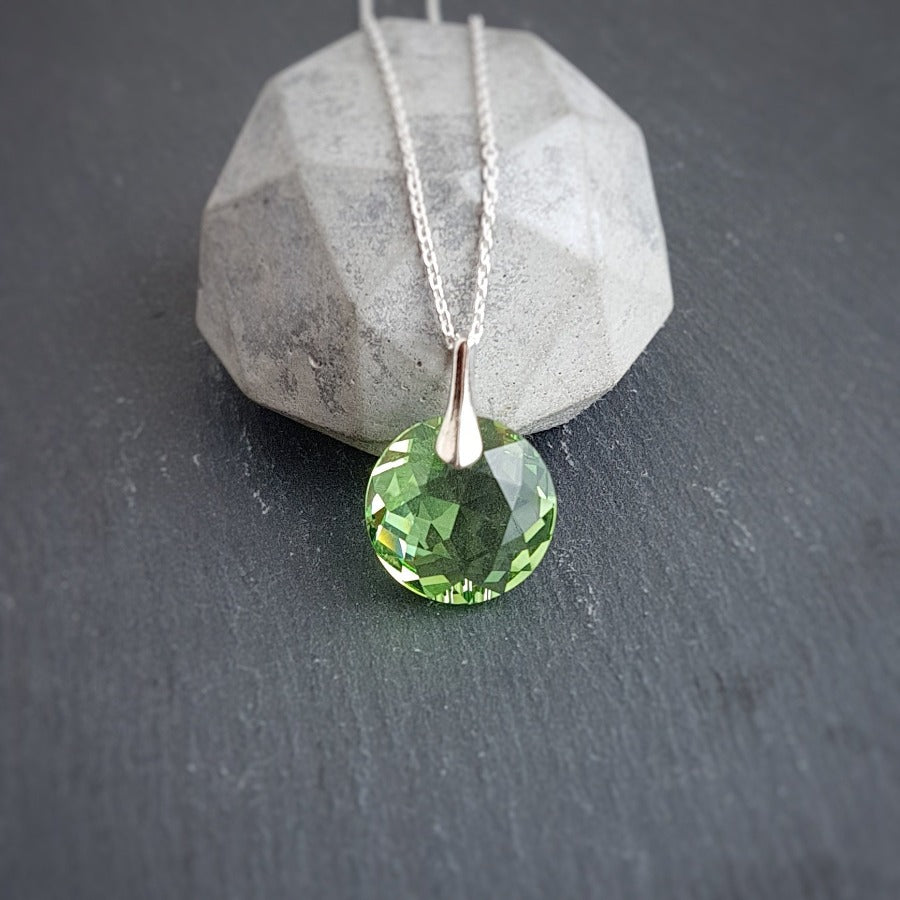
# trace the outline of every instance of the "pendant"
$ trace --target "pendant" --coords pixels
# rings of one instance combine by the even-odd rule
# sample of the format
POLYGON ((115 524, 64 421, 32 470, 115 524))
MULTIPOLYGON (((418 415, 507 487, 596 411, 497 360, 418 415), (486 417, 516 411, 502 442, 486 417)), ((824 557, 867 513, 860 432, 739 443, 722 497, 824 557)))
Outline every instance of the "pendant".
POLYGON ((468 367, 469 348, 466 341, 459 341, 454 348, 450 398, 445 415, 416 423, 396 437, 376 462, 367 487, 365 515, 367 528, 376 555, 388 573, 404 587, 428 599, 449 604, 478 604, 517 586, 533 572, 548 549, 556 524, 557 500, 551 476, 537 450, 524 438, 496 421, 477 417, 471 400, 468 367))

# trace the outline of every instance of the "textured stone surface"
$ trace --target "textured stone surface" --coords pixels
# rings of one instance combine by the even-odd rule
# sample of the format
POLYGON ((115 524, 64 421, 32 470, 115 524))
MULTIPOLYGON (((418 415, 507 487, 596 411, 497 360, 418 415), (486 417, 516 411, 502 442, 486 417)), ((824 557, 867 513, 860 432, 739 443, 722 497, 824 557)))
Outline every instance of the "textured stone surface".
MULTIPOLYGON (((390 112, 365 38, 357 31, 272 78, 263 90, 209 200, 203 223, 198 320, 201 330, 242 390, 256 401, 367 450, 379 449, 407 425, 443 411, 448 368, 407 209, 390 112)), ((593 84, 539 38, 522 31, 489 29, 487 41, 502 172, 494 271, 484 340, 474 358, 473 378, 479 412, 526 433, 563 423, 618 382, 667 317, 672 301, 665 244, 641 129, 593 84)), ((470 305, 480 183, 466 27, 459 25, 432 26, 418 20, 385 20, 384 31, 401 80, 417 145, 437 247, 456 323, 466 321, 470 305)))

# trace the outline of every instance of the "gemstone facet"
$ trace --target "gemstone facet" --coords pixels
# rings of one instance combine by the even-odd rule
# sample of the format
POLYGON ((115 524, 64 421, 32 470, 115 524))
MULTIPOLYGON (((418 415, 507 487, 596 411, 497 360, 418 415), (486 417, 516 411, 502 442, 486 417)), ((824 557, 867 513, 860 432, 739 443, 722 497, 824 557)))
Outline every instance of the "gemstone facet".
POLYGON ((435 443, 442 419, 438 417, 416 424, 399 435, 381 455, 371 474, 366 495, 366 522, 371 542, 381 563, 393 578, 415 593, 436 601, 454 604, 481 603, 520 584, 532 573, 547 551, 555 526, 557 502, 551 476, 537 451, 524 438, 494 420, 478 418, 485 453, 474 465, 459 469, 446 465, 435 453, 435 443))

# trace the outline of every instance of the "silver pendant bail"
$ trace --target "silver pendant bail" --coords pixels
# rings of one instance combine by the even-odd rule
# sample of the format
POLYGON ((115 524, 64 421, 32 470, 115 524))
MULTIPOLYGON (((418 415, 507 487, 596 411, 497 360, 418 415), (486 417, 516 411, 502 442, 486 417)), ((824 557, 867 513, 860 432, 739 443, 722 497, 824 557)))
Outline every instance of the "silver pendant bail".
POLYGON ((483 454, 483 445, 478 420, 471 397, 469 371, 469 342, 465 339, 459 339, 453 349, 452 371, 449 401, 435 444, 436 454, 444 463, 458 469, 467 468, 479 460, 483 454))

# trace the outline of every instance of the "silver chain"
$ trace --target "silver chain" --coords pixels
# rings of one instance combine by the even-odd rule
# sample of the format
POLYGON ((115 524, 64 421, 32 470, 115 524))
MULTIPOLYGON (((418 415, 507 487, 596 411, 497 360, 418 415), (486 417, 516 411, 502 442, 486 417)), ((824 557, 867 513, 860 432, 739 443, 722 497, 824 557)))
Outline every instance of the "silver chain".
MULTIPOLYGON (((405 174, 409 203, 416 235, 442 332, 448 349, 452 349, 461 337, 454 327, 445 295, 429 223, 419 167, 401 89, 380 27, 374 15, 363 5, 361 16, 361 24, 369 39, 390 105, 405 174)), ((484 42, 484 19, 480 16, 472 16, 468 19, 481 153, 482 193, 472 320, 468 336, 468 345, 475 346, 482 337, 494 239, 493 234, 497 199, 498 159, 490 102, 487 60, 484 42)))

